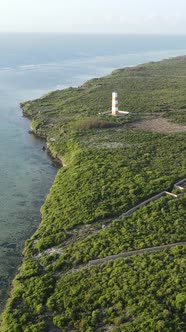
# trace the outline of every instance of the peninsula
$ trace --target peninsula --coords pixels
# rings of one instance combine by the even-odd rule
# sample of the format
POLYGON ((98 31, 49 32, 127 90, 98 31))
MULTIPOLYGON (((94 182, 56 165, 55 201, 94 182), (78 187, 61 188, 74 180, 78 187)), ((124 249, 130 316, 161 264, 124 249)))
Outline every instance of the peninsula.
POLYGON ((37 230, 25 245, 23 262, 13 282, 12 288, 2 318, 1 332, 56 332, 60 331, 93 332, 162 332, 186 332, 185 310, 186 306, 186 183, 186 56, 178 57, 117 70, 105 77, 92 79, 79 87, 55 91, 35 100, 22 103, 23 114, 31 119, 31 128, 35 135, 46 138, 47 149, 53 158, 62 165, 41 209, 41 222, 37 230), (111 107, 112 91, 117 91, 119 98, 119 109, 127 113, 121 117, 107 114, 111 107))

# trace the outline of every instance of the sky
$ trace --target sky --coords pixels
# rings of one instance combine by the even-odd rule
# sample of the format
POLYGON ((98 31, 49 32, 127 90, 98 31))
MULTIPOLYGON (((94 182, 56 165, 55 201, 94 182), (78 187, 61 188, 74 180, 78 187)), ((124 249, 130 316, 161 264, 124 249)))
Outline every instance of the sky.
POLYGON ((186 34, 186 0, 0 0, 0 32, 65 32, 72 33, 76 32, 89 33, 146 33, 169 34, 186 34))

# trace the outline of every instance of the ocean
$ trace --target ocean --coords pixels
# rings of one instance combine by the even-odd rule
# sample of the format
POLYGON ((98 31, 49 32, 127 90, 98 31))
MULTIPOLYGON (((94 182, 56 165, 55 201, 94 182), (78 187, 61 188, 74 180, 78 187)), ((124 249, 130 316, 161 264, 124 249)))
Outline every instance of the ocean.
POLYGON ((45 34, 35 34, 27 33, 18 34, 0 33, 0 40, 0 164, 0 305, 2 305, 12 279, 22 259, 21 254, 25 241, 33 234, 40 222, 40 208, 53 181, 57 171, 47 153, 42 151, 43 142, 35 138, 28 133, 30 120, 23 118, 19 106, 20 102, 38 97, 52 90, 81 85, 85 81, 91 78, 106 75, 114 69, 186 54, 186 36, 127 35, 45 34))

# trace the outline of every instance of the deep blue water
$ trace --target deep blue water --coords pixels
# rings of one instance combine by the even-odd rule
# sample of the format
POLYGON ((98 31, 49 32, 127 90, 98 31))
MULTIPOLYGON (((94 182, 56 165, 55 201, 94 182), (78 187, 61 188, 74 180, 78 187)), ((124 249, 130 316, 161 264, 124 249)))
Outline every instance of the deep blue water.
POLYGON ((7 279, 15 270, 19 264, 24 241, 31 236, 39 223, 40 219, 39 209, 53 181, 56 170, 47 154, 41 151, 42 142, 28 134, 29 120, 23 118, 19 106, 19 102, 38 97, 50 90, 79 85, 89 78, 105 75, 114 69, 169 57, 186 54, 186 36, 168 36, 102 35, 32 34, 0 34, 0 291, 7 288, 7 279))

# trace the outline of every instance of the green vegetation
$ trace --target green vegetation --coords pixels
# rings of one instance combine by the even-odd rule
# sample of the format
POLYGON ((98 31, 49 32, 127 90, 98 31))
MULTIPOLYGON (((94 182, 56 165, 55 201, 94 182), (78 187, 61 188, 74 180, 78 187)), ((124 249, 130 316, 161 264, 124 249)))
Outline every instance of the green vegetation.
POLYGON ((119 218, 120 215, 141 202, 164 190, 172 190, 174 182, 186 177, 186 163, 185 159, 186 131, 172 134, 164 134, 136 129, 133 124, 154 113, 178 123, 186 123, 184 110, 186 103, 185 90, 186 56, 174 59, 118 70, 103 78, 95 79, 85 83, 82 87, 53 92, 37 100, 23 103, 22 107, 25 115, 32 118, 32 128, 37 135, 47 138, 47 144, 53 156, 60 158, 65 166, 59 170, 53 185, 41 210, 42 220, 38 229, 31 239, 26 242, 24 253, 24 260, 14 281, 12 291, 4 312, 1 332, 83 331, 88 332, 100 331, 131 332, 153 331, 182 332, 186 330, 185 310, 186 306, 186 284, 185 269, 186 247, 181 247, 154 253, 122 259, 93 267, 83 268, 90 260, 132 250, 185 241, 186 193, 178 197, 163 197, 139 209, 127 217, 119 218), (121 100, 120 109, 125 109, 136 113, 123 117, 114 117, 97 113, 109 110, 112 89, 118 91, 121 100))
POLYGON ((171 120, 176 123, 182 124, 186 124, 186 109, 180 109, 179 111, 175 112, 170 112, 167 114, 167 118, 171 120))
POLYGON ((169 251, 165 251, 154 254, 146 254, 142 256, 135 256, 125 261, 121 259, 86 270, 84 270, 63 276, 58 282, 54 293, 47 302, 47 307, 54 315, 53 322, 62 331, 68 330, 85 331, 91 332, 109 330, 110 326, 112 331, 134 331, 138 332, 161 331, 173 332, 176 331, 185 331, 186 327, 185 312, 186 290, 186 280, 182 279, 185 272, 185 260, 181 257, 186 254, 186 249, 175 249, 169 251))
POLYGON ((185 223, 186 217, 186 202, 185 200, 186 196, 179 197, 179 199, 164 197, 141 208, 135 212, 129 217, 125 217, 121 220, 114 220, 109 226, 102 229, 98 224, 92 235, 88 236, 84 239, 77 240, 74 244, 70 243, 65 249, 62 256, 52 261, 52 266, 48 265, 47 255, 44 255, 42 262, 46 264, 46 268, 57 270, 61 267, 71 267, 80 265, 96 258, 100 258, 119 253, 144 248, 185 241, 186 227, 185 223))

